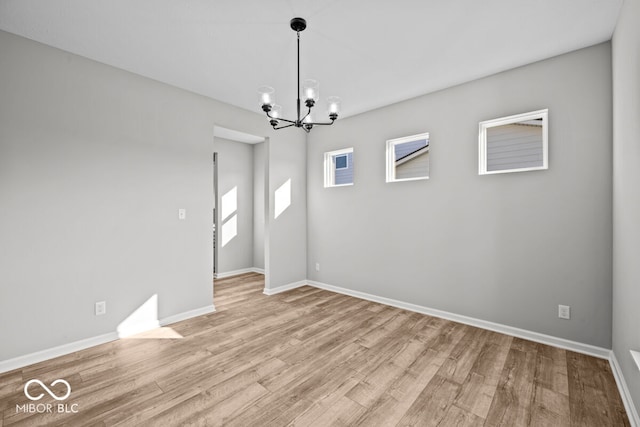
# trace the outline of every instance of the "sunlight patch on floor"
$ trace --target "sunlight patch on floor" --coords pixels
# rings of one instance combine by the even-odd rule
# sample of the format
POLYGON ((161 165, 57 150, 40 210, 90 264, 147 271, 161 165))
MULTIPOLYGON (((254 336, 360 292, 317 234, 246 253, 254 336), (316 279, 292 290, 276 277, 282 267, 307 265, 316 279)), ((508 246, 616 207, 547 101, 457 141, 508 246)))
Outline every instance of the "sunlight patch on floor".
POLYGON ((125 339, 180 339, 185 337, 180 334, 173 329, 169 327, 160 327, 154 329, 137 334, 126 337, 125 339))

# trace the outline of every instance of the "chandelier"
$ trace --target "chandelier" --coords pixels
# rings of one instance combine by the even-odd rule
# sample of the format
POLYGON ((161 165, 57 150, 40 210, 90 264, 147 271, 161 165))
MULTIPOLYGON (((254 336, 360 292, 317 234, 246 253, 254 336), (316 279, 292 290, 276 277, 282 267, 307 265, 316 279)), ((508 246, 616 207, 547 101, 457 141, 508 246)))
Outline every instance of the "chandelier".
POLYGON ((299 128, 303 128, 308 134, 314 125, 332 125, 338 116, 341 102, 340 98, 334 96, 327 98, 328 115, 330 122, 314 122, 311 116, 311 110, 315 105, 319 98, 319 83, 315 80, 310 79, 304 80, 302 87, 304 95, 304 104, 307 108, 306 114, 301 115, 300 78, 300 34, 306 27, 306 20, 299 17, 291 19, 290 24, 291 29, 297 33, 297 93, 298 95, 296 103, 297 109, 297 116, 296 120, 290 120, 281 117, 282 106, 275 104, 274 95, 275 91, 272 87, 266 86, 259 88, 259 92, 262 105, 262 109, 270 120, 271 127, 276 130, 294 126, 299 128))

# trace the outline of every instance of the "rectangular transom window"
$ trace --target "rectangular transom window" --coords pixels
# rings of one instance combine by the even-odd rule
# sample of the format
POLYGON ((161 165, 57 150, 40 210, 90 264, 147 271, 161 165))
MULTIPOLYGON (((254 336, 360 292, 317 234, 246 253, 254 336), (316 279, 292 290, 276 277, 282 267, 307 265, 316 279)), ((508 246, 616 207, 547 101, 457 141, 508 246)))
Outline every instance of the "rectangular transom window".
POLYGON ((340 150, 324 153, 324 187, 332 187, 352 185, 354 181, 353 158, 353 148, 349 148, 340 150))
POLYGON ((517 172, 548 169, 548 109, 505 117, 499 119, 484 121, 479 124, 479 175, 513 172, 517 172))
POLYGON ((416 135, 394 139, 387 141, 386 152, 386 182, 406 181, 428 179, 429 175, 430 148, 429 133, 424 133, 416 135))

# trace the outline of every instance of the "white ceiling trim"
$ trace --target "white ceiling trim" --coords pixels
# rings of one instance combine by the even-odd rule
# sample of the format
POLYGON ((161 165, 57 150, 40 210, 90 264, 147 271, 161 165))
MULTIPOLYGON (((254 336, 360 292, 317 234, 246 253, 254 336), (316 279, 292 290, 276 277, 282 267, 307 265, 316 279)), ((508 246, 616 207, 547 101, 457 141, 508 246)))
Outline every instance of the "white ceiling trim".
POLYGON ((244 143, 251 144, 255 144, 260 143, 265 141, 266 138, 223 127, 215 125, 214 130, 214 136, 225 139, 244 143))

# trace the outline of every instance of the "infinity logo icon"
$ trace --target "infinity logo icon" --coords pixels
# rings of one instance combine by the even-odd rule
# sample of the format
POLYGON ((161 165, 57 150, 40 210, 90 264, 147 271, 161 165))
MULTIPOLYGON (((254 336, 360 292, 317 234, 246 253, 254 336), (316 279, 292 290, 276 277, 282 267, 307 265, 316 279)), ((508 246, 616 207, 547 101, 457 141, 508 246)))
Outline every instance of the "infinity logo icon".
POLYGON ((71 393, 71 388, 70 384, 66 381, 62 379, 58 379, 52 382, 50 385, 52 387, 60 383, 64 384, 67 388, 67 392, 63 396, 59 397, 41 381, 37 379, 32 379, 25 384, 24 389, 24 393, 26 397, 33 401, 41 399, 44 395, 44 393, 40 393, 38 396, 33 396, 29 393, 28 389, 31 384, 36 383, 40 385, 50 396, 59 401, 67 399, 71 393))

